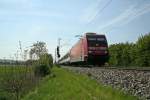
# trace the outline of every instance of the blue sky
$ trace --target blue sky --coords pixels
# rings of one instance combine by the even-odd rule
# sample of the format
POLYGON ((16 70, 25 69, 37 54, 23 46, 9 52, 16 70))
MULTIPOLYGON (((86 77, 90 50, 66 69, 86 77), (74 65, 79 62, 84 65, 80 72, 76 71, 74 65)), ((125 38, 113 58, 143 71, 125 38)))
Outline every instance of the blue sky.
POLYGON ((77 35, 81 35, 87 32, 94 32, 106 34, 109 44, 129 41, 130 42, 135 42, 138 38, 140 36, 150 32, 150 0, 0 0, 0 54, 0 58, 6 57, 7 58, 14 55, 18 49, 19 45, 18 41, 21 41, 23 49, 28 46, 32 45, 32 43, 38 41, 42 41, 46 42, 49 52, 50 53, 54 54, 54 50, 57 44, 57 40, 59 37, 62 38, 61 43, 65 45, 61 49, 61 53, 63 54, 68 51, 71 46, 79 39, 74 37, 77 35))

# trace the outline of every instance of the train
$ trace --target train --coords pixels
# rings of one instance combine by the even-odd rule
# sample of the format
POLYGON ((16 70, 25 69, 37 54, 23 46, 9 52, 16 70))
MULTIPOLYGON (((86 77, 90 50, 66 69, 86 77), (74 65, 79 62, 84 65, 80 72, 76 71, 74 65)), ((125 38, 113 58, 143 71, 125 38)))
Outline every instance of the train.
POLYGON ((107 62, 109 58, 108 45, 106 37, 104 34, 100 34, 89 32, 87 33, 85 33, 84 36, 82 36, 78 42, 71 48, 69 52, 64 55, 58 62, 59 64, 64 65, 103 65, 107 62))

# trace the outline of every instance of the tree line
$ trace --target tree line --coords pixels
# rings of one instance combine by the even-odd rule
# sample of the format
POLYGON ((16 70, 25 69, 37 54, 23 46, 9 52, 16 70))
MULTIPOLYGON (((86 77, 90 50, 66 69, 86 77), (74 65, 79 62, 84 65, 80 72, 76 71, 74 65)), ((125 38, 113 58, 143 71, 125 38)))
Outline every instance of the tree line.
POLYGON ((109 46, 109 53, 110 57, 109 60, 109 64, 112 66, 126 66, 124 67, 131 66, 136 66, 145 67, 149 66, 150 68, 150 33, 147 34, 138 38, 138 40, 134 43, 128 43, 130 42, 123 43, 113 44, 109 46))

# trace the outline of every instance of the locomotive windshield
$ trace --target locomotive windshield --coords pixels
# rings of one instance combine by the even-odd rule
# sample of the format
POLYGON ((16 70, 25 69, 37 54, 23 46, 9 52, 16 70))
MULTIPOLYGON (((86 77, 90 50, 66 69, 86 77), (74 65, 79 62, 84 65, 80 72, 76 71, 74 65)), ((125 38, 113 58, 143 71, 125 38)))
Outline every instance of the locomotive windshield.
POLYGON ((95 36, 87 36, 87 41, 89 46, 93 47, 98 46, 106 46, 107 44, 107 42, 105 36, 97 36, 93 35, 95 36))

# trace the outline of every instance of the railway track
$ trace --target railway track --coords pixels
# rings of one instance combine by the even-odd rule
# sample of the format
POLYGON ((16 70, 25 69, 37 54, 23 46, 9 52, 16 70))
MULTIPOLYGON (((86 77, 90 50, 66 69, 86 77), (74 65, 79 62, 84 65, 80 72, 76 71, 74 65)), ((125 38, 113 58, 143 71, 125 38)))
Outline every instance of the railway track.
POLYGON ((124 70, 131 71, 129 70, 134 71, 139 71, 150 72, 150 67, 109 67, 101 66, 103 67, 95 66, 62 66, 65 67, 73 67, 82 68, 87 69, 85 68, 90 69, 104 69, 108 70, 106 69, 110 70, 108 69, 115 70, 124 70))
POLYGON ((144 72, 148 71, 149 72, 150 71, 150 67, 130 67, 132 68, 128 67, 130 68, 126 67, 96 67, 96 68, 109 69, 122 70, 127 70, 131 71, 129 70, 134 71, 146 71, 144 72))

